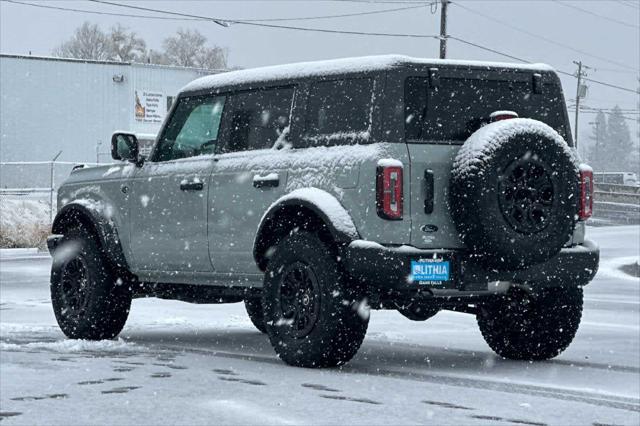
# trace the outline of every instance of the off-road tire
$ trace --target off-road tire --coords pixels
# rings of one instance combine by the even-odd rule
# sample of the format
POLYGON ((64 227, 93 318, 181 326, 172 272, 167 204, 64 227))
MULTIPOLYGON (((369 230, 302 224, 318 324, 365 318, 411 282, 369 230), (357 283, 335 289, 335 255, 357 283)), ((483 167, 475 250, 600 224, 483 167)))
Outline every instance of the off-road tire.
POLYGON ((52 304, 55 316, 61 330, 68 338, 93 340, 110 339, 118 335, 124 326, 128 316, 132 298, 129 280, 126 273, 118 273, 109 263, 98 243, 95 235, 85 226, 79 225, 66 231, 60 245, 54 251, 50 288, 52 304))
POLYGON ((263 304, 265 312, 265 324, 270 341, 278 356, 286 363, 294 366, 315 368, 336 366, 348 362, 357 352, 365 336, 368 324, 368 310, 364 308, 366 303, 354 286, 350 284, 339 263, 337 254, 314 234, 304 231, 289 234, 278 245, 266 269, 263 293, 263 304), (293 291, 292 287, 305 290, 293 291))
POLYGON ((474 133, 465 143, 458 153, 453 164, 449 190, 450 211, 461 239, 481 263, 499 270, 523 269, 535 264, 544 262, 555 256, 571 237, 578 212, 578 172, 577 161, 567 144, 560 135, 544 123, 528 119, 513 119, 490 124, 474 133))
POLYGON ((536 295, 531 295, 520 289, 513 291, 500 300, 488 305, 481 306, 477 318, 480 330, 487 344, 499 355, 505 358, 517 360, 546 360, 557 356, 570 345, 578 329, 582 314, 583 300, 583 292, 581 286, 572 288, 549 288, 542 290, 536 295))
POLYGON ((262 333, 266 333, 266 327, 264 323, 264 312, 261 298, 246 298, 244 301, 246 311, 253 325, 262 333))

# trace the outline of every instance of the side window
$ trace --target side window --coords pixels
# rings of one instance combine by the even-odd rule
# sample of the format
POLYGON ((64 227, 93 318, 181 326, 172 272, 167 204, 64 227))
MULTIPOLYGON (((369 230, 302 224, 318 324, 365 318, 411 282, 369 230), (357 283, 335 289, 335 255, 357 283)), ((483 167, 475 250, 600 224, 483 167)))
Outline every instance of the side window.
POLYGON ((217 138, 225 102, 225 96, 212 97, 208 96, 198 96, 181 98, 161 137, 155 157, 155 161, 165 161, 213 153, 217 138))
POLYGON ((282 87, 278 88, 243 92, 230 96, 229 111, 229 136, 227 144, 221 147, 220 152, 233 152, 271 148, 277 144, 282 144, 288 130, 294 91, 294 87, 282 87))
POLYGON ((405 85, 405 134, 406 140, 419 140, 423 138, 424 123, 426 119, 427 109, 427 104, 428 80, 424 78, 407 78, 405 85))
POLYGON ((304 139, 313 145, 317 144, 345 143, 370 139, 372 104, 373 80, 369 78, 353 78, 340 80, 317 82, 312 84, 310 88, 304 139))

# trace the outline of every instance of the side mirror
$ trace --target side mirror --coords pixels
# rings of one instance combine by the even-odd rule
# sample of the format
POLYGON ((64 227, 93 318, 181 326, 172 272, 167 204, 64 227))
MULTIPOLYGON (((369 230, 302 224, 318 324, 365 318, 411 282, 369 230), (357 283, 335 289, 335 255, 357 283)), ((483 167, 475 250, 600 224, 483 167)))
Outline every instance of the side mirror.
POLYGON ((116 132, 112 135, 111 142, 111 155, 114 160, 123 160, 138 163, 140 159, 139 152, 139 148, 137 138, 134 133, 120 132, 116 132))

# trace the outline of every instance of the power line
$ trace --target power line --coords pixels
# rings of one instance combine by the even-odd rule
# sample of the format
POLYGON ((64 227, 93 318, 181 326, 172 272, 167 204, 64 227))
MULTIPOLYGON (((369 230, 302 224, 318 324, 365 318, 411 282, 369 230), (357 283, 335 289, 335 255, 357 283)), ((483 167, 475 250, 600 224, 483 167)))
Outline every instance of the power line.
MULTIPOLYGON (((95 11, 90 10, 47 5, 13 0, 0 0, 5 2, 14 4, 41 8, 80 13, 102 15, 124 17, 163 20, 188 21, 209 21, 210 19, 199 18, 175 17, 169 17, 146 15, 117 13, 113 12, 95 11)), ((315 16, 283 18, 250 19, 236 18, 237 21, 254 22, 264 22, 316 20, 361 16, 390 13, 427 7, 430 4, 424 3, 417 5, 371 11, 342 14, 315 16)), ((225 21, 228 19, 220 19, 225 21)))
MULTIPOLYGON (((626 120, 633 122, 637 122, 638 118, 639 117, 634 117, 625 115, 623 114, 619 114, 618 116, 626 120)), ((588 110, 590 111, 585 111, 581 109, 580 112, 582 114, 596 114, 600 111, 594 111, 588 110)), ((568 108, 569 113, 570 112, 574 112, 576 110, 573 108, 568 108)), ((602 112, 608 115, 612 115, 612 113, 607 111, 602 112)))
MULTIPOLYGON (((435 35, 411 34, 385 33, 377 33, 353 31, 333 30, 280 25, 250 22, 225 20, 225 22, 273 28, 304 31, 330 33, 392 37, 415 38, 426 38, 439 39, 442 37, 435 35)), ((213 18, 154 9, 131 5, 125 5, 108 1, 100 0, 88 0, 96 3, 113 5, 116 6, 160 13, 164 13, 186 17, 207 19, 215 21, 224 21, 219 18, 213 18)), ((448 38, 503 56, 520 61, 520 62, 531 63, 530 61, 493 49, 456 37, 448 35, 448 38)), ((638 91, 613 84, 593 79, 589 79, 585 78, 584 80, 597 84, 614 88, 636 94, 638 91)), ((571 76, 574 74, 558 70, 559 73, 571 76)))
POLYGON ((628 3, 624 1, 620 0, 613 0, 620 4, 636 10, 640 10, 640 6, 636 4, 632 3, 628 3))
MULTIPOLYGON (((583 80, 593 83, 625 91, 630 92, 636 94, 640 94, 637 90, 627 88, 617 85, 609 83, 603 81, 585 77, 583 80)), ((559 72, 568 75, 574 75, 569 73, 558 71, 559 72)))
MULTIPOLYGON (((596 114, 600 112, 604 113, 605 114, 613 114, 613 111, 609 110, 586 110, 580 109, 580 113, 583 114, 596 114)), ((640 115, 640 113, 627 112, 625 113, 619 113, 619 115, 624 116, 629 116, 629 117, 633 116, 640 115)), ((571 112, 572 112, 576 111, 574 107, 568 107, 567 110, 571 112)), ((636 119, 639 117, 635 117, 636 119)))
POLYGON ((633 70, 623 70, 615 68, 597 67, 597 71, 603 71, 615 73, 620 73, 629 74, 640 75, 640 69, 633 70))
POLYGON ((499 55, 505 57, 516 60, 520 62, 527 63, 531 63, 531 61, 517 57, 513 55, 502 52, 485 46, 472 42, 453 36, 449 35, 448 38, 473 47, 499 55))
MULTIPOLYGON (((121 4, 108 1, 98 0, 86 0, 96 3, 146 11, 156 13, 161 13, 181 17, 214 22, 225 27, 230 23, 278 29, 292 30, 312 32, 355 35, 406 38, 435 39, 439 40, 441 37, 437 35, 416 34, 404 33, 392 33, 372 32, 337 30, 281 25, 245 21, 234 19, 219 18, 195 15, 169 11, 138 6, 121 4)), ((531 61, 472 42, 453 36, 449 35, 448 38, 489 52, 521 62, 527 63, 531 63, 531 61)), ((589 78, 585 78, 585 80, 597 84, 636 94, 639 93, 635 90, 589 78)), ((558 73, 570 76, 575 76, 565 71, 557 70, 558 73)), ((21 3, 14 0, 2 0, 14 3, 21 3)))
POLYGON ((602 15, 580 7, 570 4, 564 2, 559 0, 551 0, 556 3, 572 9, 577 10, 590 15, 619 24, 625 26, 632 28, 639 29, 640 26, 622 21, 606 16, 602 15))
MULTIPOLYGON (((532 63, 531 61, 494 49, 466 40, 453 36, 449 35, 448 38, 489 52, 525 63, 532 63)), ((602 81, 589 78, 583 78, 583 80, 588 81, 595 84, 599 84, 605 86, 636 94, 638 94, 638 91, 624 87, 602 81)), ((575 77, 574 73, 567 72, 562 70, 556 69, 559 74, 575 77)))
POLYGON ((302 17, 280 18, 250 19, 238 19, 244 22, 275 22, 294 21, 315 20, 339 18, 347 17, 362 16, 380 14, 409 10, 427 7, 431 3, 426 3, 413 6, 406 6, 398 8, 394 8, 371 11, 341 14, 318 16, 302 17))
POLYGON ((149 8, 133 5, 123 4, 100 0, 86 0, 96 3, 146 11, 149 12, 163 13, 175 16, 194 18, 210 21, 226 26, 231 23, 236 24, 279 29, 294 30, 310 32, 330 33, 339 34, 374 36, 388 37, 409 38, 423 38, 440 39, 440 36, 436 35, 412 34, 373 32, 352 31, 302 27, 286 25, 282 25, 245 21, 241 20, 202 16, 170 11, 149 8))
POLYGON ((55 6, 12 0, 0 0, 3 2, 26 6, 30 6, 39 8, 73 12, 91 14, 124 17, 139 18, 163 20, 190 21, 203 21, 203 19, 193 18, 176 18, 159 16, 141 15, 96 11, 55 6))
POLYGON ((484 18, 508 27, 514 30, 564 48, 581 54, 587 56, 634 71, 635 73, 640 72, 640 70, 604 57, 589 53, 571 46, 526 30, 494 17, 456 2, 451 1, 449 2, 462 9, 480 16, 484 18))

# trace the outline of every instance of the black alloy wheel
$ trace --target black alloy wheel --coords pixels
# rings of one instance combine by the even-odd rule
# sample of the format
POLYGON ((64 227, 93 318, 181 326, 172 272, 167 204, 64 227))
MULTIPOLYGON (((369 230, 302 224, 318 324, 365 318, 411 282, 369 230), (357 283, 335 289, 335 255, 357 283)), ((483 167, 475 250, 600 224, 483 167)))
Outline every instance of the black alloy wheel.
POLYGON ((305 337, 313 328, 317 322, 320 305, 320 293, 317 278, 312 268, 307 264, 300 262, 295 262, 287 267, 282 276, 279 289, 279 298, 280 308, 284 321, 291 322, 291 332, 297 338, 305 337))
POLYGON ((507 167, 499 178, 499 201, 504 218, 515 231, 524 234, 535 234, 545 229, 550 222, 553 211, 553 204, 555 191, 550 169, 546 164, 540 161, 525 157, 515 161, 507 167))

